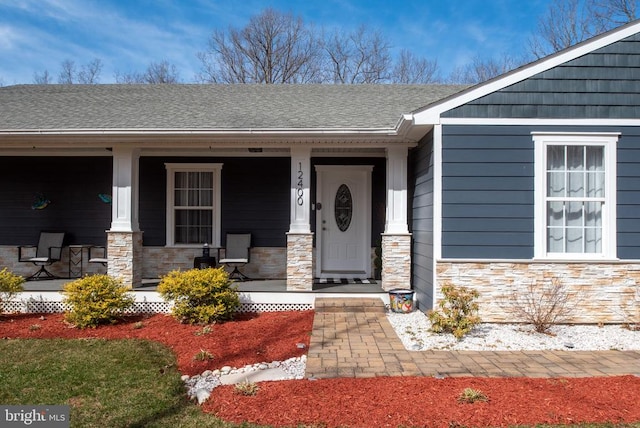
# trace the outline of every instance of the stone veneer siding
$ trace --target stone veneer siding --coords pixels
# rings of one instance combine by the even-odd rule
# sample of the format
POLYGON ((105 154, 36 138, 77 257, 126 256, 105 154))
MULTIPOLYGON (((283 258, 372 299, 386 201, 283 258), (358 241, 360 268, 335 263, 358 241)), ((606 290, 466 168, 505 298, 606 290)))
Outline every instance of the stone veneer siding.
POLYGON ((286 282, 288 291, 297 291, 312 290, 313 284, 313 233, 287 233, 287 258, 286 263, 287 273, 286 282))
MULTIPOLYGON (((27 277, 35 273, 40 267, 28 262, 18 262, 18 251, 17 246, 0 246, 0 270, 6 268, 13 273, 27 277)), ((62 252, 60 261, 46 267, 47 270, 58 277, 65 278, 69 278, 69 252, 68 247, 64 247, 62 252)), ((84 247, 82 257, 82 275, 101 273, 105 273, 106 269, 102 264, 96 263, 88 263, 88 251, 84 247)), ((23 250, 23 256, 35 256, 35 248, 23 250)), ((81 266, 77 265, 74 269, 79 271, 81 266)), ((74 259, 74 263, 79 263, 80 259, 74 259)))
POLYGON ((122 280, 124 285, 133 288, 142 284, 142 232, 121 232, 107 231, 107 257, 108 261, 107 266, 107 271, 109 275, 122 280))
MULTIPOLYGON (((184 270, 193 269, 193 259, 202 255, 202 248, 157 247, 143 247, 143 278, 157 278, 177 269, 184 270)), ((239 269, 250 278, 257 279, 284 279, 286 275, 286 248, 252 247, 250 253, 250 262, 239 269)), ((210 249, 210 255, 217 258, 217 253, 216 249, 210 249)), ((223 248, 220 256, 224 255, 223 248)))
POLYGON ((411 289, 411 234, 382 234, 382 269, 381 278, 383 290, 388 291, 394 289, 411 289))
POLYGON ((640 264, 630 263, 522 263, 502 262, 488 263, 466 262, 437 262, 436 302, 441 299, 440 286, 446 283, 473 288, 479 292, 480 316, 484 322, 525 322, 510 312, 509 308, 512 303, 511 293, 527 293, 531 284, 550 284, 555 278, 561 281, 570 297, 569 304, 574 308, 565 322, 574 323, 616 323, 635 322, 639 322, 640 292, 640 264))

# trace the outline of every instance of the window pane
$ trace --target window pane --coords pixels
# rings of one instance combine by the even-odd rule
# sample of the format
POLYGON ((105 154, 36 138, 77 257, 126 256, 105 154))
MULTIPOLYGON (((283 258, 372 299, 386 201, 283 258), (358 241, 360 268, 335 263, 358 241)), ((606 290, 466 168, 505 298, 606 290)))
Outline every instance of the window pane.
POLYGON ((567 184, 568 190, 567 197, 583 197, 585 193, 584 190, 584 172, 567 172, 567 184))
POLYGON ((547 175, 547 196, 552 197, 562 197, 566 196, 565 189, 565 172, 549 172, 547 175))
POLYGON ((587 253, 602 253, 602 228, 586 228, 585 233, 586 244, 585 251, 587 253))
POLYGON ((604 171, 604 147, 588 146, 586 148, 586 169, 589 171, 604 171))
POLYGON ((584 171, 584 146, 567 146, 567 170, 572 171, 584 171))
POLYGON ((551 145, 547 147, 547 171, 561 171, 565 170, 565 146, 553 146, 551 145))
POLYGON ((567 241, 566 246, 566 252, 571 253, 583 253, 583 228, 566 228, 566 237, 567 241))
POLYGON ((178 189, 183 189, 188 187, 188 180, 187 173, 183 172, 176 172, 175 175, 175 188, 178 189))
POLYGON ((602 202, 589 202, 585 204, 585 226, 589 227, 593 227, 602 228, 602 202))
POLYGON ((548 225, 552 227, 564 227, 564 202, 549 202, 548 205, 548 225))
POLYGON ((564 228, 550 227, 552 228, 548 228, 547 243, 548 252, 557 253, 564 253, 564 228))
POLYGON ((213 187, 213 173, 211 172, 204 172, 200 173, 200 187, 204 189, 212 189, 213 187))
POLYGON ((175 206, 187 206, 188 198, 188 191, 184 190, 180 190, 176 189, 174 193, 174 202, 175 206))
POLYGON ((212 206, 213 204, 213 194, 212 190, 201 190, 199 194, 200 200, 200 206, 212 206))
POLYGON ((569 202, 565 204, 566 212, 566 225, 569 227, 582 227, 583 223, 583 202, 569 202))

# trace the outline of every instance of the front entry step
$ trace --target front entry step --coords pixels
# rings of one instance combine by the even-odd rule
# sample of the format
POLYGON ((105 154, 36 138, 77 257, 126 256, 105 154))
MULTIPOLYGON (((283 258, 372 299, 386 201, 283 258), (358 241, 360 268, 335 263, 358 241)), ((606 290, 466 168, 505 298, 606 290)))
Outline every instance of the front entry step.
POLYGON ((378 298, 348 298, 316 298, 314 306, 316 312, 342 312, 349 313, 356 312, 379 313, 386 313, 385 305, 382 299, 378 298))

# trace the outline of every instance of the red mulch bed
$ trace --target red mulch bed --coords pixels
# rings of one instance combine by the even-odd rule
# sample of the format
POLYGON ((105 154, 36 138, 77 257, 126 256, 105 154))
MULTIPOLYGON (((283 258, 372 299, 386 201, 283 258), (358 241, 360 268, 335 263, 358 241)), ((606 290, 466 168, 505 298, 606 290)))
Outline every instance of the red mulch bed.
MULTIPOLYGON (((358 379, 344 378, 339 379, 262 382, 257 396, 249 397, 238 395, 232 386, 217 387, 202 408, 228 421, 287 426, 306 424, 317 426, 380 427, 415 426, 444 427, 473 426, 504 426, 546 424, 603 423, 632 423, 640 421, 640 378, 632 375, 602 378, 561 379, 493 378, 453 378, 443 379, 408 377, 358 379), (488 401, 468 404, 458 402, 458 397, 465 388, 480 390, 488 397, 488 401)), ((308 311, 267 313, 240 316, 233 322, 213 325, 210 334, 200 334, 203 327, 180 324, 168 316, 133 317, 117 325, 81 330, 68 326, 59 314, 33 315, 15 315, 0 317, 0 338, 137 338, 161 341, 176 353, 180 372, 191 375, 227 365, 237 367, 258 362, 268 362, 298 356, 307 351, 296 347, 298 343, 309 344, 313 313, 308 311), (197 362, 193 358, 202 348, 215 356, 211 361, 197 362)))

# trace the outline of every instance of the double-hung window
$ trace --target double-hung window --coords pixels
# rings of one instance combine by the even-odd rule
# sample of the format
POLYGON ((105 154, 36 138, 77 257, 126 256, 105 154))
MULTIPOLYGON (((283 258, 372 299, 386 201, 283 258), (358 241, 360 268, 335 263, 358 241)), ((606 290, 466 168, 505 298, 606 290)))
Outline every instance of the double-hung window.
POLYGON ((183 164, 165 163, 167 174, 167 246, 200 246, 206 243, 217 246, 219 242, 220 208, 220 181, 222 164, 183 164))
POLYGON ((573 133, 569 134, 547 133, 533 133, 535 147, 536 165, 536 246, 535 253, 537 258, 579 259, 616 258, 616 187, 616 145, 619 134, 609 133, 573 133))

